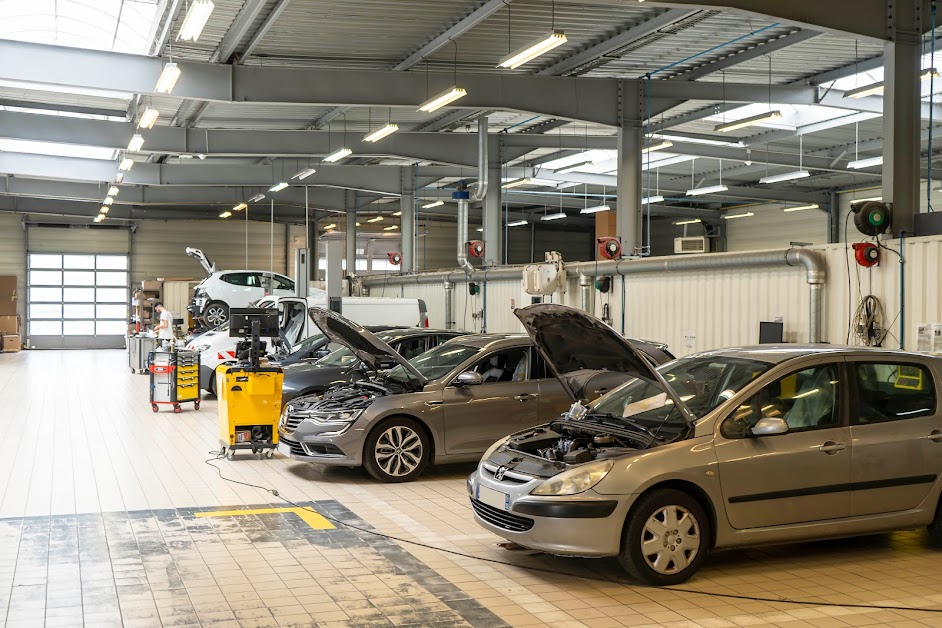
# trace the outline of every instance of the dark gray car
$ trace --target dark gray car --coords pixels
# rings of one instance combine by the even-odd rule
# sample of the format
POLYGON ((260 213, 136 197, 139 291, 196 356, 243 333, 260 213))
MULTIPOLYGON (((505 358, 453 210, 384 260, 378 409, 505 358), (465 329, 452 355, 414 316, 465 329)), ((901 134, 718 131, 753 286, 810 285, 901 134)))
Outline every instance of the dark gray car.
MULTIPOLYGON (((316 360, 306 359, 283 361, 284 379, 282 398, 283 405, 298 397, 323 392, 331 386, 346 382, 358 381, 370 378, 370 372, 351 349, 344 347, 316 360)), ((383 331, 376 335, 407 360, 420 355, 446 341, 467 333, 454 330, 440 330, 424 328, 406 328, 383 331)), ((377 331, 374 327, 368 326, 369 331, 377 331)))

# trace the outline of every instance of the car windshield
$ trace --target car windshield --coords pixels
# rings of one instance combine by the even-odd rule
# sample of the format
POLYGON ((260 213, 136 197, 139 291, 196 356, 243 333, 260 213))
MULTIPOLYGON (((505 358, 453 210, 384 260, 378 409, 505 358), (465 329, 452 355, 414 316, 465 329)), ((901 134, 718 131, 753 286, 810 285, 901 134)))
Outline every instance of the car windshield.
POLYGON ((305 339, 294 345, 292 352, 293 353, 311 348, 311 347, 323 342, 325 338, 324 334, 319 333, 305 339))
MULTIPOLYGON (((479 348, 456 344, 446 343, 409 360, 409 364, 428 380, 435 380, 445 375, 470 357, 475 355, 479 352, 479 348)), ((402 381, 408 381, 412 379, 403 366, 396 366, 388 372, 388 377, 402 381)))
MULTIPOLYGON (((343 347, 314 362, 318 366, 344 367, 354 365, 358 363, 359 359, 349 347, 343 347)), ((396 336, 392 334, 378 334, 377 337, 384 342, 389 342, 396 336)))
MULTIPOLYGON (((659 372, 698 419, 704 416, 737 393, 748 384, 772 366, 766 362, 739 358, 714 356, 682 358, 658 368, 659 372)), ((592 408, 591 412, 628 418, 647 427, 658 427, 667 422, 685 424, 684 419, 667 395, 658 384, 649 380, 638 378, 630 381, 599 399, 592 408)))

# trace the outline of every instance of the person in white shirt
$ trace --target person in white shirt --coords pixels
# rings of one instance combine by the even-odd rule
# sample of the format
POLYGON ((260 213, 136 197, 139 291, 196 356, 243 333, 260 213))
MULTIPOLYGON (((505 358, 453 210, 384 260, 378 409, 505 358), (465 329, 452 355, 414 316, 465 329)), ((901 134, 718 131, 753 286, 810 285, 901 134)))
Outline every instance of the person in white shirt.
POLYGON ((173 329, 172 330, 173 320, 172 313, 165 309, 162 303, 156 303, 154 309, 159 315, 159 319, 158 323, 154 328, 157 333, 158 340, 163 344, 166 342, 172 342, 174 338, 173 329))

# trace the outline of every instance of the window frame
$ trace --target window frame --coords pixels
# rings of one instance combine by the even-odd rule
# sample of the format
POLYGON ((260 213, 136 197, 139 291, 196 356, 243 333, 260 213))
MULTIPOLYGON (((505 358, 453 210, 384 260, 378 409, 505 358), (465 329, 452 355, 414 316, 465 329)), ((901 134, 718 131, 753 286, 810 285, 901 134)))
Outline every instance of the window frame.
POLYGON ((940 401, 939 397, 940 389, 934 369, 928 363, 915 360, 892 359, 880 360, 862 356, 858 359, 851 359, 846 363, 850 382, 853 388, 852 401, 852 410, 850 414, 848 424, 854 427, 861 427, 894 423, 900 421, 921 419, 938 416, 940 409, 940 401), (935 399, 935 406, 930 413, 899 418, 882 421, 876 421, 864 423, 860 422, 861 407, 860 398, 861 390, 857 370, 858 365, 891 365, 919 367, 929 374, 933 387, 933 392, 935 399))
POLYGON ((531 378, 531 369, 533 364, 532 353, 532 347, 523 346, 521 347, 510 347, 497 349, 490 352, 483 356, 479 356, 469 365, 457 374, 459 375, 464 372, 472 371, 477 372, 476 368, 485 361, 489 361, 494 356, 501 353, 516 351, 525 351, 527 359, 527 366, 524 380, 520 381, 509 380, 505 381, 489 382, 482 382, 482 385, 505 384, 519 384, 525 382, 536 381, 531 378))

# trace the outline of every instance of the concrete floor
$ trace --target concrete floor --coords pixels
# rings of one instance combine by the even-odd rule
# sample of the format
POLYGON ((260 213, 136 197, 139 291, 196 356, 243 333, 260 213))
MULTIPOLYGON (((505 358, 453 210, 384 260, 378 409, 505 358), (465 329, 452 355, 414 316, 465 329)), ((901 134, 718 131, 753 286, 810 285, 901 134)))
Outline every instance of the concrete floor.
POLYGON ((745 626, 942 625, 942 552, 930 545, 923 530, 845 540, 730 552, 711 557, 697 576, 678 590, 644 588, 626 583, 614 560, 584 560, 515 553, 499 548, 499 539, 474 525, 464 483, 474 465, 434 468, 414 484, 375 484, 362 470, 326 469, 284 459, 261 460, 251 456, 213 462, 227 478, 275 488, 285 497, 319 513, 298 512, 266 491, 225 482, 206 461, 218 447, 215 398, 206 398, 199 411, 151 413, 145 376, 131 374, 122 351, 47 351, 0 355, 0 626, 468 626, 745 626), (800 600, 803 604, 745 599, 800 600), (225 510, 257 511, 227 516, 225 510), (913 610, 886 610, 872 606, 902 607, 913 610), (405 542, 416 541, 446 552, 405 542))

